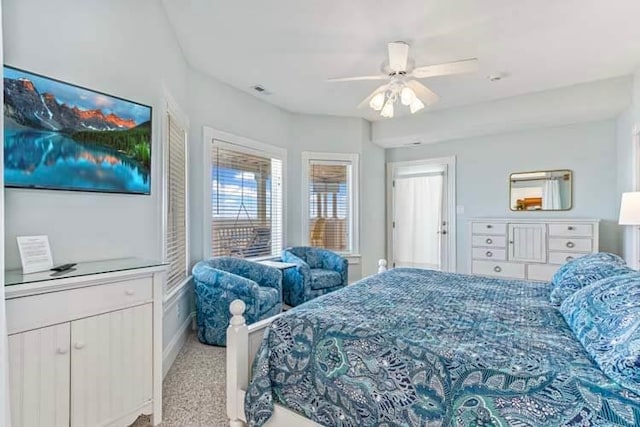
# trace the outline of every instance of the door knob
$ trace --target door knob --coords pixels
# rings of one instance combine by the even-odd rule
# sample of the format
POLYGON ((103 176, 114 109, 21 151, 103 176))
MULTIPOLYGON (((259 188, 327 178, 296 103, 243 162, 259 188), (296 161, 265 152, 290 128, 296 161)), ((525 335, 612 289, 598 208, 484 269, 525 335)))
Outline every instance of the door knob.
POLYGON ((85 343, 81 341, 79 341, 74 344, 74 348, 79 350, 84 348, 85 347, 85 343))
POLYGON ((67 354, 68 350, 69 349, 61 347, 57 349, 57 353, 61 355, 67 354))

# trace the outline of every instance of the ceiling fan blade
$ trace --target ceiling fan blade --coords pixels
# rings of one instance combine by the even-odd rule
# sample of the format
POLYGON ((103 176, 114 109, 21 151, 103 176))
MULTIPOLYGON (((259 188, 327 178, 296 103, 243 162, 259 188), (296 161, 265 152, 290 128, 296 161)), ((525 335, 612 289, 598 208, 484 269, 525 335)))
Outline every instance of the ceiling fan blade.
POLYGON ((366 98, 359 104, 357 108, 363 108, 368 107, 370 102, 373 97, 379 93, 383 92, 388 88, 388 84, 385 84, 380 86, 376 89, 366 98))
POLYGON ((391 71, 398 72, 402 72, 406 71, 407 67, 409 49, 409 45, 404 42, 390 42, 388 45, 389 67, 391 71))
POLYGON ((442 76, 476 72, 478 69, 478 61, 475 57, 471 59, 469 59, 452 62, 421 67, 416 68, 411 72, 412 76, 416 78, 424 78, 442 76))
POLYGON ((425 104, 429 106, 434 104, 439 101, 439 96, 421 83, 415 80, 411 80, 406 83, 425 104))
POLYGON ((329 82, 341 82, 360 81, 381 80, 385 80, 389 77, 384 75, 380 74, 382 75, 360 76, 354 77, 334 78, 330 78, 326 80, 329 82))

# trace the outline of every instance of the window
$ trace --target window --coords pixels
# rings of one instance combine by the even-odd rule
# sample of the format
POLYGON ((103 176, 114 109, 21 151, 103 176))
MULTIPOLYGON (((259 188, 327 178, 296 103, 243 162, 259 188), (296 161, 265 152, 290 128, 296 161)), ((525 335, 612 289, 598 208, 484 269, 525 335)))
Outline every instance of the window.
POLYGON ((358 154, 344 154, 312 153, 304 152, 303 157, 303 174, 304 187, 307 192, 305 203, 304 233, 308 245, 345 253, 354 253, 358 251, 357 209, 358 167, 358 154))
POLYGON ((187 139, 186 126, 180 124, 174 115, 168 113, 167 118, 166 169, 166 206, 165 249, 165 261, 169 264, 166 287, 168 292, 185 282, 188 276, 188 265, 189 261, 188 246, 187 211, 188 207, 187 190, 187 139))
POLYGON ((223 255, 250 258, 278 256, 282 250, 283 234, 283 201, 282 197, 283 163, 282 157, 264 151, 251 149, 238 145, 213 140, 211 154, 211 253, 214 257, 223 255))

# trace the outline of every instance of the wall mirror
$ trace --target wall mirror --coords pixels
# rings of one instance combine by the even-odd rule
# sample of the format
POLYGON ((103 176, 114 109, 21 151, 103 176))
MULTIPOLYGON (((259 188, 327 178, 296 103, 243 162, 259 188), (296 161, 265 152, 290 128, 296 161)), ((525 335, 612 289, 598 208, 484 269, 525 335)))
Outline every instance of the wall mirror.
POLYGON ((533 211, 537 210, 548 211, 568 210, 572 208, 572 174, 571 170, 551 170, 545 171, 512 173, 510 176, 510 209, 513 211, 533 211))

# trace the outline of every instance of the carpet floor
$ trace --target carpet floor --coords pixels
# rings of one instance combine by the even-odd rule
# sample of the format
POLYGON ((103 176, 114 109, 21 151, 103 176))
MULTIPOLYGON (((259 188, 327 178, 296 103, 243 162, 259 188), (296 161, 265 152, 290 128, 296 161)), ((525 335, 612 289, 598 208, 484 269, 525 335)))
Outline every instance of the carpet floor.
MULTIPOLYGON (((163 418, 162 427, 222 427, 228 425, 228 421, 226 417, 226 392, 225 385, 226 349, 202 344, 197 340, 196 334, 191 333, 163 382, 163 418)), ((131 427, 141 427, 150 425, 148 417, 141 418, 131 427)))

